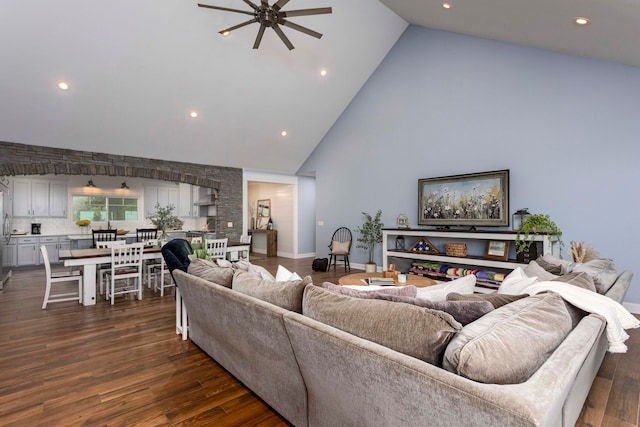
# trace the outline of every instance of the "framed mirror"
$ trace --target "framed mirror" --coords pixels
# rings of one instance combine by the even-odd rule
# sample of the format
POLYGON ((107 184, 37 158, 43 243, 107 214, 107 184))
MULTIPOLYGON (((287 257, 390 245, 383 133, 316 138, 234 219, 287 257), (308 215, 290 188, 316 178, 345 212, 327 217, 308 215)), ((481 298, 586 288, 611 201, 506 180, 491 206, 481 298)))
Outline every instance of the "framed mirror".
POLYGON ((256 228, 261 229, 266 229, 270 218, 270 199, 263 199, 257 201, 257 215, 256 228))

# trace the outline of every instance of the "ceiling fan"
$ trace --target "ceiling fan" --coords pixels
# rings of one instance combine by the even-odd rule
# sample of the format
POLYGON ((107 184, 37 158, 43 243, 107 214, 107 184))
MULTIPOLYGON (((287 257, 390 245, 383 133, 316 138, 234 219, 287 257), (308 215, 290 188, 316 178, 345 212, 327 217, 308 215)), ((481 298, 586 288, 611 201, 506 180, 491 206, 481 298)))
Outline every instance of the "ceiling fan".
POLYGON ((278 0, 270 6, 267 0, 261 0, 260 4, 255 4, 249 0, 242 0, 254 10, 248 11, 208 5, 198 3, 199 7, 221 10, 245 14, 253 16, 253 19, 225 29, 218 33, 223 34, 253 23, 259 23, 260 27, 252 49, 258 49, 262 39, 265 30, 268 26, 273 29, 290 51, 295 48, 279 26, 282 25, 312 36, 317 38, 321 38, 322 34, 284 19, 290 17, 332 13, 332 8, 330 7, 283 11, 281 10, 290 0, 278 0))

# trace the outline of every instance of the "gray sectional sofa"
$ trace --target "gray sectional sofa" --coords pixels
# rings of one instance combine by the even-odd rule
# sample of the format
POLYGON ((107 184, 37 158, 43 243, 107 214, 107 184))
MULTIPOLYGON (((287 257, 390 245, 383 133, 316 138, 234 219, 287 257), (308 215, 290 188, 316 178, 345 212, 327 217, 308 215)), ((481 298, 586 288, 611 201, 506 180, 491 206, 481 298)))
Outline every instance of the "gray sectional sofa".
MULTIPOLYGON (((377 426, 574 426, 607 349, 604 318, 595 314, 584 314, 573 321, 570 331, 531 376, 524 382, 513 384, 490 384, 474 381, 440 367, 328 325, 303 314, 315 298, 321 304, 325 295, 307 281, 297 281, 288 298, 300 298, 300 304, 284 309, 269 291, 254 293, 217 284, 177 269, 173 273, 189 313, 189 335, 192 341, 295 426, 377 426)), ((632 272, 624 271, 606 294, 620 303, 631 283, 632 272)), ((396 304, 387 301, 369 303, 396 304)), ((232 280, 241 280, 237 273, 232 280)))

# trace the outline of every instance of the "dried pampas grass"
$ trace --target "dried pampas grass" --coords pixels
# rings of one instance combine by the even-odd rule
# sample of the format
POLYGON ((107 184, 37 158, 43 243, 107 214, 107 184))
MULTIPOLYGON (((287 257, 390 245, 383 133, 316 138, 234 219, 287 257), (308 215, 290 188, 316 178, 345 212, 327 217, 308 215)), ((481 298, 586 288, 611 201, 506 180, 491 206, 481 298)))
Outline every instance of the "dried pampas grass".
POLYGON ((588 243, 571 241, 570 243, 571 245, 568 253, 573 262, 580 263, 584 263, 599 257, 599 253, 590 245, 588 243))

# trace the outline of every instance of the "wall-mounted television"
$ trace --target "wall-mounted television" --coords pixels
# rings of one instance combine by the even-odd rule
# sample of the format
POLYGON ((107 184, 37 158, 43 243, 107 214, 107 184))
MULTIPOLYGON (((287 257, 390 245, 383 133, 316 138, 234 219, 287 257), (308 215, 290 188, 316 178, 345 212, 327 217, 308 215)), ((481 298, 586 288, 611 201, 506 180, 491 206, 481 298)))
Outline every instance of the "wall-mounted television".
POLYGON ((418 225, 449 226, 468 226, 472 227, 481 226, 509 226, 509 170, 494 171, 430 178, 426 178, 418 180, 418 225))

